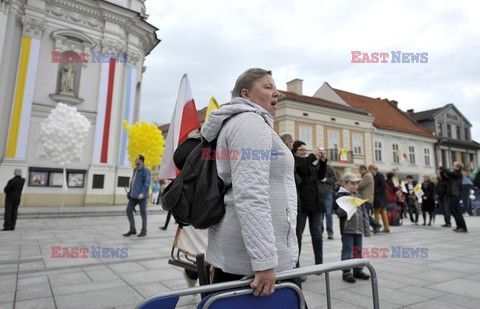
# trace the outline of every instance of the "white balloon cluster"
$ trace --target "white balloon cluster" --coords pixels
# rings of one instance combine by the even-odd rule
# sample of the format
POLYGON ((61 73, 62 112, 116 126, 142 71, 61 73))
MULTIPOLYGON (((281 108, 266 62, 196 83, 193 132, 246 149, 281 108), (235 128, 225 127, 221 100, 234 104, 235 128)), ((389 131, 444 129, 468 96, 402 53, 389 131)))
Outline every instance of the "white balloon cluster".
POLYGON ((42 144, 48 157, 63 167, 76 159, 81 159, 81 157, 88 133, 91 124, 87 118, 78 112, 76 108, 59 102, 56 107, 51 111, 48 117, 42 121, 40 128, 40 136, 42 144))

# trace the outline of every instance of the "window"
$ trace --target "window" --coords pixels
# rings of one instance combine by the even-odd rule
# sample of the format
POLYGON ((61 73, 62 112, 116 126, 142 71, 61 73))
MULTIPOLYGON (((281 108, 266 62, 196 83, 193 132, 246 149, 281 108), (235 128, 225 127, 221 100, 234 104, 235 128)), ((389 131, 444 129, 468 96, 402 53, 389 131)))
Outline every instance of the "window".
POLYGON ((445 167, 448 167, 447 157, 447 153, 445 149, 444 151, 442 148, 441 153, 441 158, 442 162, 445 167))
POLYGON ((124 187, 128 188, 129 186, 130 177, 120 176, 119 176, 117 180, 117 187, 124 187))
POLYGON ((452 133, 451 126, 449 123, 447 126, 447 135, 450 139, 452 137, 452 133))
POLYGON ((426 148, 425 147, 424 152, 425 166, 431 166, 430 155, 430 149, 426 148))
POLYGON ((438 128, 438 132, 437 132, 439 136, 443 136, 444 135, 443 131, 443 127, 442 123, 438 122, 440 123, 437 123, 438 128))
POLYGON ((68 187, 77 188, 82 188, 84 187, 84 183, 85 173, 77 173, 69 172, 67 175, 67 183, 68 187))
POLYGON ((409 146, 409 158, 410 164, 414 165, 416 164, 415 155, 415 147, 413 146, 409 146))
POLYGON ((299 127, 300 133, 300 140, 304 142, 306 145, 307 149, 313 149, 312 142, 312 129, 311 127, 301 126, 299 127))
POLYGON ((467 141, 469 141, 469 132, 468 128, 465 128, 464 131, 464 139, 467 141))
POLYGON ((451 114, 447 113, 446 115, 448 119, 450 119, 458 121, 459 119, 457 115, 455 114, 451 114))
POLYGON ((466 167, 464 168, 468 168, 469 158, 469 157, 468 153, 464 152, 460 153, 463 155, 461 155, 462 159, 462 164, 466 167))
POLYGON ((360 134, 354 134, 352 135, 353 143, 353 150, 355 155, 359 155, 363 154, 363 136, 360 134))
POLYGON ((392 150, 393 158, 393 162, 398 164, 400 162, 399 159, 399 145, 397 144, 392 144, 392 150))
POLYGON ((382 143, 379 141, 375 141, 374 143, 375 157, 375 161, 378 162, 382 162, 382 143))
POLYGON ((461 130, 459 126, 456 126, 456 137, 457 139, 461 139, 461 130))
POLYGON ((64 184, 64 178, 67 178, 67 187, 84 188, 84 179, 86 172, 85 170, 71 170, 67 169, 65 176, 62 169, 53 168, 31 167, 29 169, 28 186, 37 187, 62 187, 64 184))
POLYGON ((339 142, 340 140, 339 136, 339 131, 333 130, 328 130, 328 148, 329 148, 328 152, 329 160, 334 161, 338 161, 339 142))
POLYGON ((103 189, 104 187, 104 183, 105 175, 101 174, 94 174, 93 177, 92 185, 92 189, 103 189))

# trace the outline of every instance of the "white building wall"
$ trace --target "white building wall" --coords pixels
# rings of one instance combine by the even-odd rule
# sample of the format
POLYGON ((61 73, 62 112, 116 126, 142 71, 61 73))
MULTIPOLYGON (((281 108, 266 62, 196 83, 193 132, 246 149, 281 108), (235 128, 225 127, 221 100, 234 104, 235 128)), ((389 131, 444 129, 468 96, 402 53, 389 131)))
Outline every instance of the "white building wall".
MULTIPOLYGON (((83 1, 59 0, 52 11, 52 1, 44 0, 30 0, 24 1, 12 0, 7 4, 3 0, 0 4, 0 68, 2 73, 0 77, 0 107, 2 111, 0 118, 0 187, 4 187, 6 183, 11 177, 15 168, 21 168, 26 181, 22 203, 26 205, 58 206, 63 192, 61 187, 38 187, 28 186, 29 169, 33 167, 42 168, 60 168, 45 156, 38 135, 40 124, 57 104, 49 95, 57 93, 59 78, 59 69, 62 64, 52 62, 52 51, 60 49, 62 51, 89 52, 90 56, 87 63, 81 65, 80 81, 77 96, 85 101, 75 106, 92 123, 81 160, 68 164, 67 169, 81 170, 86 171, 83 188, 69 188, 66 203, 72 205, 126 203, 124 187, 117 188, 117 176, 131 176, 132 169, 118 166, 120 156, 123 127, 122 122, 125 110, 125 87, 127 65, 136 69, 135 90, 140 90, 137 84, 141 82, 145 55, 157 42, 154 27, 143 22, 140 28, 130 22, 136 14, 113 5, 106 1, 83 1), (33 36, 40 41, 38 63, 33 90, 30 120, 27 133, 26 158, 4 158, 12 110, 22 32, 28 36, 33 36), (100 104, 106 104, 98 100, 101 81, 101 63, 92 63, 91 51, 128 53, 128 63, 116 62, 109 136, 108 161, 101 164, 92 164, 92 159, 97 113, 100 104), (88 38, 95 45, 88 50, 79 49, 78 44, 64 41, 60 42, 52 37, 52 32, 57 30, 67 30, 80 33, 88 38), (93 174, 105 174, 104 189, 92 189, 93 174), (100 10, 105 14, 99 15, 88 15, 87 10, 96 11, 100 10), (70 10, 74 10, 76 20, 71 19, 70 10), (30 8, 23 8, 23 2, 27 2, 30 8)), ((118 4, 144 14, 145 8, 143 0, 129 0, 118 4)), ((140 104, 140 94, 136 93, 131 104, 135 104, 132 110, 138 111, 140 104)), ((3 204, 3 194, 0 192, 0 204, 3 204)))
POLYGON ((403 175, 411 174, 416 180, 424 174, 429 174, 433 177, 435 174, 435 159, 434 146, 436 140, 398 132, 382 130, 376 130, 373 134, 372 145, 376 141, 382 142, 382 161, 378 162, 371 160, 377 165, 382 173, 390 172, 394 168, 398 168, 400 174, 403 175), (415 150, 415 164, 408 162, 401 158, 399 163, 394 162, 392 146, 394 144, 398 144, 400 152, 405 153, 409 156, 409 146, 414 146, 415 150), (425 147, 430 150, 430 166, 425 165, 424 152, 425 147))

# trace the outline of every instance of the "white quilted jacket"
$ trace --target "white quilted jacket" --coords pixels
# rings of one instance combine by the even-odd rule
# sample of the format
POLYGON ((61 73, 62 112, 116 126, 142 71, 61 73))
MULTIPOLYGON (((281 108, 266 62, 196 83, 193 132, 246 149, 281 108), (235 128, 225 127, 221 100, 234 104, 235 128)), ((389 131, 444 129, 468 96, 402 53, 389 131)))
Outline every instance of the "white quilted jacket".
POLYGON ((210 141, 217 137, 217 152, 231 154, 225 158, 216 161, 219 176, 226 183, 232 183, 233 187, 225 196, 226 212, 224 219, 218 224, 209 229, 209 239, 207 251, 207 261, 224 272, 241 275, 253 275, 255 271, 259 271, 274 268, 278 271, 294 269, 298 256, 298 247, 295 230, 296 226, 297 200, 294 176, 294 159, 292 154, 272 128, 274 119, 265 109, 244 99, 236 97, 230 103, 211 113, 208 122, 202 126, 201 134, 210 141))

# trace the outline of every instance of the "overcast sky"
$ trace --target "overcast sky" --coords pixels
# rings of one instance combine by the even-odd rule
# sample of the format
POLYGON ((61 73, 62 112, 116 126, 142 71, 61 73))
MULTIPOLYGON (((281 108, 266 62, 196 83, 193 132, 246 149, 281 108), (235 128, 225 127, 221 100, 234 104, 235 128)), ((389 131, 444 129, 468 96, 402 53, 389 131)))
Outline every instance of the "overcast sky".
POLYGON ((287 81, 297 78, 304 79, 303 93, 311 96, 326 81, 333 87, 359 94, 397 100, 401 109, 418 111, 440 107, 453 102, 473 125, 472 137, 480 142, 480 19, 478 15, 480 4, 475 1, 341 1, 298 0, 292 1, 258 0, 226 1, 146 0, 148 21, 160 29, 157 34, 161 41, 146 59, 145 65, 147 69, 143 77, 142 99, 140 119, 161 124, 170 122, 176 100, 181 75, 188 73, 197 108, 205 107, 212 95, 221 103, 227 102, 237 76, 250 67, 260 67, 272 70, 278 88, 285 90, 287 81), (391 63, 391 54, 388 63, 352 63, 351 51, 428 53, 428 63, 391 63))

